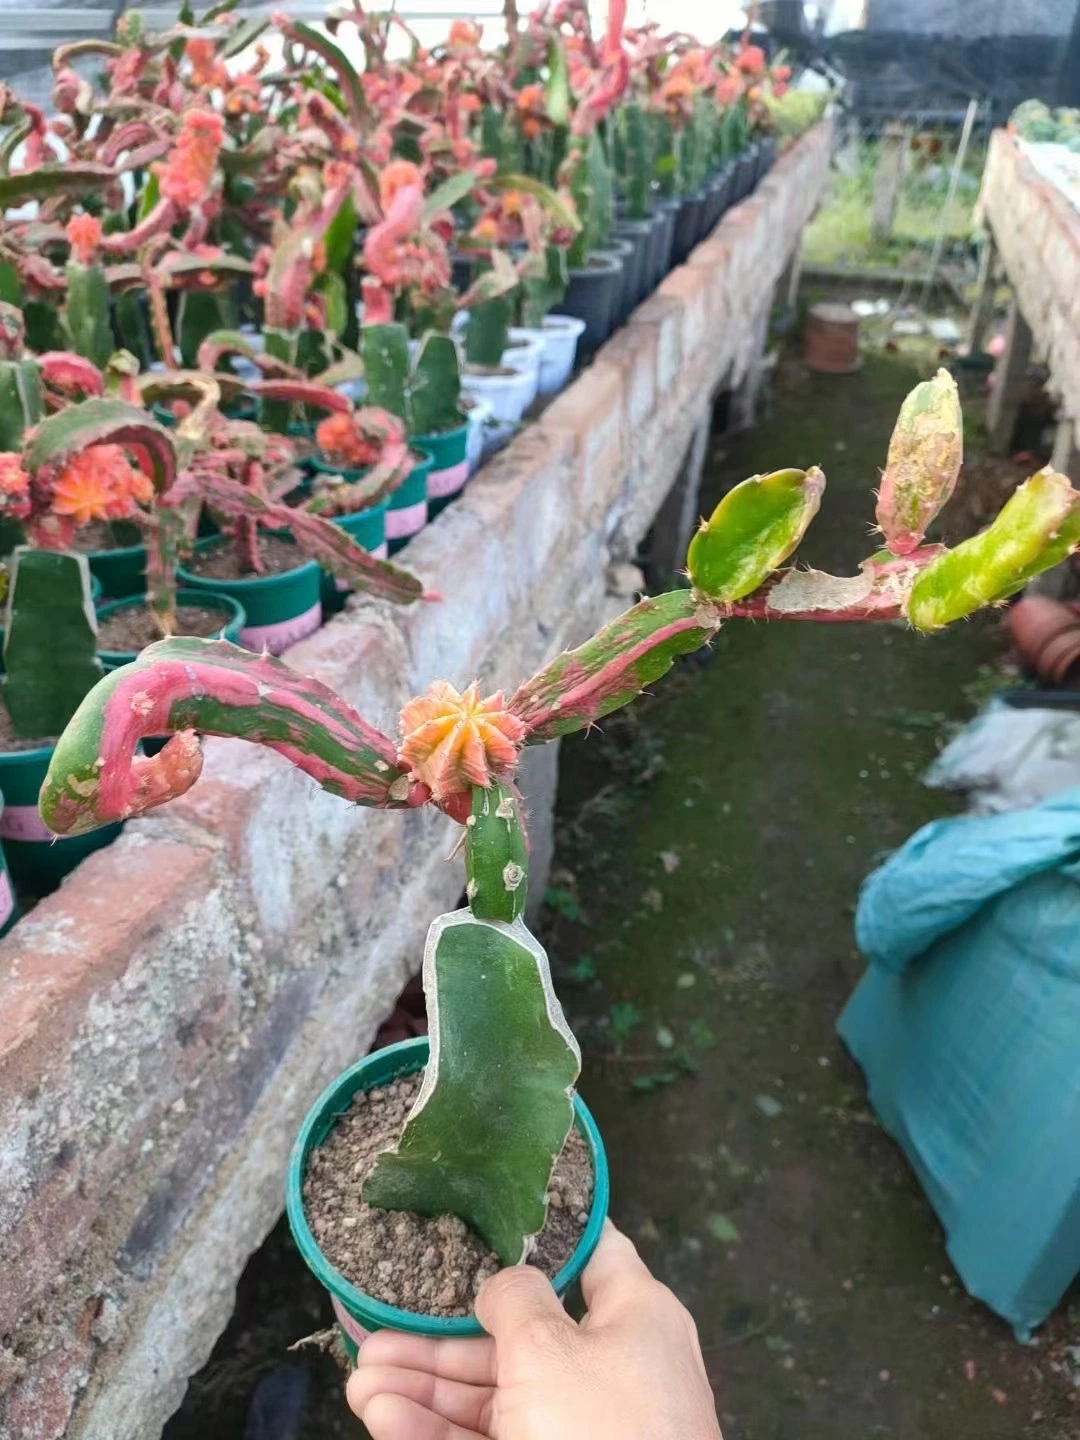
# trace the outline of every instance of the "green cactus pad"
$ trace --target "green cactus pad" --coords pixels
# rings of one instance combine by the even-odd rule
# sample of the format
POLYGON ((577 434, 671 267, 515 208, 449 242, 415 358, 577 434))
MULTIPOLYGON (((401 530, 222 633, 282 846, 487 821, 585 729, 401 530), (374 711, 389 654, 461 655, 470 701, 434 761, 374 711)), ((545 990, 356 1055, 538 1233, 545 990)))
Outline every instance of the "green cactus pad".
POLYGON ((816 467, 807 472, 793 469, 752 477, 731 489, 692 539, 688 553, 688 570, 695 589, 710 600, 729 604, 755 591, 796 549, 818 508, 826 479, 816 467))
POLYGON ((43 398, 40 373, 36 360, 0 360, 0 451, 16 452, 21 450, 25 431, 38 423, 43 416, 43 398))
POLYGON ((432 435, 456 428, 462 423, 460 408, 460 366, 456 344, 450 336, 432 332, 425 336, 413 367, 411 381, 409 433, 413 435, 432 435))
POLYGON ((470 310, 465 337, 465 355, 468 363, 483 367, 498 367, 509 342, 509 330, 513 315, 514 303, 512 295, 504 294, 475 306, 470 310))
POLYGON ((525 913, 528 885, 528 853, 519 797, 512 786, 498 781, 489 789, 473 787, 472 810, 466 822, 465 854, 469 907, 476 918, 510 923, 525 913))
POLYGON ((1046 467, 1018 487, 989 527, 932 561, 914 581, 905 610, 913 626, 922 631, 934 631, 989 604, 997 603, 1020 591, 1034 576, 1064 560, 1080 543, 1080 495, 1065 476, 1046 467))
POLYGON ((380 1208, 459 1216, 509 1265, 524 1261, 530 1238, 544 1226, 549 1178, 573 1122, 572 1092, 580 1067, 580 1054, 554 993, 546 953, 520 920, 508 925, 478 919, 467 909, 437 917, 429 930, 424 958, 424 987, 429 1009, 431 1053, 422 1088, 398 1146, 380 1156, 362 1191, 366 1202, 380 1208))
POLYGON ((363 325, 360 336, 360 349, 367 389, 367 403, 383 408, 408 423, 409 419, 408 393, 410 368, 407 331, 403 325, 394 323, 381 325, 363 325))
POLYGON ((10 581, 4 643, 5 678, 3 688, 4 701, 14 730, 22 738, 58 736, 104 672, 96 653, 97 639, 88 565, 85 555, 18 547, 10 560, 10 581))
POLYGON ((90 361, 104 371, 114 347, 109 315, 110 291, 104 272, 99 265, 86 265, 74 260, 67 263, 66 272, 68 290, 65 319, 73 350, 90 361))

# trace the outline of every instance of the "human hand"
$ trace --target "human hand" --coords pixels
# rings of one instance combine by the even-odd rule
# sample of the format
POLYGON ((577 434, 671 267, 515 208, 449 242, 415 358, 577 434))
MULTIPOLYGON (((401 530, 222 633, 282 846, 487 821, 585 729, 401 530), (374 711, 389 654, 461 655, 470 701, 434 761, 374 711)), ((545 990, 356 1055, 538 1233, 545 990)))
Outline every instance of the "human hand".
POLYGON ((477 1298, 475 1313, 489 1335, 483 1338, 438 1340, 381 1330, 365 1341, 347 1388, 348 1403, 376 1440, 618 1440, 722 1440, 694 1322, 672 1292, 652 1277, 630 1241, 609 1223, 581 1280, 588 1313, 579 1326, 567 1315, 547 1279, 533 1266, 505 1269, 485 1283, 477 1298))

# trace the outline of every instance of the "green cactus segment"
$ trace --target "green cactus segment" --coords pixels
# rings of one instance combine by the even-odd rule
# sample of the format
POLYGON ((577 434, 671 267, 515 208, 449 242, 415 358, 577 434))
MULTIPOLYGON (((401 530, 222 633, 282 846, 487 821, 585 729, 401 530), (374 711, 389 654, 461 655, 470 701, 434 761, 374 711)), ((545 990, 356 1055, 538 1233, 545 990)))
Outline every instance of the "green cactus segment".
POLYGON ((732 603, 755 591, 796 549, 818 509, 826 480, 822 472, 815 467, 808 471, 790 469, 748 479, 735 486, 721 501, 693 537, 688 552, 688 572, 696 591, 714 602, 732 603))
POLYGON ((37 361, 20 359, 0 360, 0 451, 13 452, 21 450, 25 432, 41 420, 43 413, 43 396, 40 371, 37 361))
POLYGON ((700 608, 689 590, 679 590, 639 602, 576 650, 559 655, 518 689, 508 708, 528 726, 528 744, 543 742, 590 726, 596 721, 633 700, 647 686, 667 672, 677 656, 694 651, 707 642, 719 626, 719 617, 710 607, 700 608))
POLYGON ((379 1208, 459 1216, 494 1250, 504 1265, 522 1263, 531 1238, 543 1228, 550 1175, 572 1125, 572 1092, 580 1067, 580 1054, 554 994, 546 953, 519 919, 511 925, 477 919, 468 909, 440 916, 429 929, 424 960, 424 989, 428 1001, 431 1049, 424 1082, 397 1147, 382 1154, 363 1187, 363 1200, 379 1208))
POLYGON ((651 190, 653 159, 648 122, 643 107, 635 102, 626 106, 622 113, 622 138, 625 161, 625 187, 628 217, 632 219, 647 219, 651 212, 651 190))
POLYGON ((428 227, 442 213, 450 210, 469 195, 477 183, 478 178, 475 170, 465 170, 452 175, 438 186, 426 197, 421 217, 421 224, 428 227))
POLYGON ((505 294, 474 306, 469 313, 465 339, 465 353, 467 362, 474 365, 493 368, 498 367, 509 342, 509 330, 513 315, 514 302, 510 295, 505 294))
POLYGON ((60 195, 69 196, 85 192, 99 192, 116 179, 116 172, 109 166, 87 162, 73 162, 62 167, 30 169, 14 174, 0 175, 0 213, 10 208, 17 207, 34 200, 44 200, 60 195))
POLYGON ((491 788, 473 787, 471 813, 466 821, 465 858, 467 879, 466 892, 473 915, 478 919, 511 923, 524 913, 528 886, 528 851, 519 795, 511 785, 497 781, 491 788))
POLYGON ((170 487, 176 475, 176 451, 171 433, 141 409, 124 401, 109 399, 90 399, 63 409, 41 423, 27 451, 27 464, 32 473, 58 468, 79 453, 93 445, 107 443, 121 445, 137 454, 156 491, 161 494, 170 487))
POLYGON ((413 367, 411 381, 410 412, 407 423, 410 435, 423 436, 438 434, 459 427, 462 422, 460 407, 461 382, 459 356, 452 337, 432 332, 425 336, 413 367))
POLYGON ((523 271, 521 293, 521 323, 527 328, 541 328, 545 319, 555 305, 560 304, 565 297, 569 281, 566 250, 550 244, 541 254, 529 256, 523 271))
POLYGON ((878 496, 876 519, 891 552, 906 555, 921 545, 926 530, 953 493, 963 460, 962 415, 956 381, 942 368, 932 380, 920 383, 906 396, 890 441, 887 462, 878 496))
POLYGON ((65 318, 72 349, 102 370, 106 368, 114 346, 109 314, 110 290, 103 269, 98 265, 86 265, 71 259, 65 268, 68 288, 65 318))
POLYGON ((408 423, 409 417, 409 375, 410 367, 407 329, 400 323, 365 325, 361 328, 360 349, 367 389, 366 402, 386 410, 408 423))
POLYGON ((279 25, 285 35, 321 57, 334 77, 348 106, 352 118, 362 130, 366 129, 368 105, 361 78, 343 50, 325 34, 302 22, 290 21, 279 25))
POLYGON ((146 648, 136 661, 105 676, 84 699, 58 743, 38 801, 43 820, 57 834, 77 834, 145 812, 185 792, 199 776, 202 755, 194 732, 241 738, 277 751, 329 792, 357 804, 397 809, 423 802, 428 792, 412 785, 397 761, 394 745, 321 682, 299 674, 274 657, 254 654, 226 642, 175 636, 146 648), (156 757, 144 757, 135 753, 141 738, 169 733, 174 737, 156 757))
POLYGON ((104 670, 96 655, 97 639, 87 557, 67 552, 17 548, 12 555, 4 645, 5 678, 3 688, 4 703, 17 736, 30 739, 58 735, 73 717, 87 692, 98 682, 104 670))
MULTIPOLYGON (((263 335, 266 355, 294 370, 297 364, 298 338, 295 334, 272 327, 264 326, 263 335)), ((281 401, 263 401, 260 419, 266 428, 282 434, 286 433, 291 417, 291 405, 281 401)), ((211 334, 203 343, 208 343, 214 338, 211 334)))
POLYGON ((1080 496, 1066 476, 1046 467, 1019 486, 990 526, 974 537, 939 555, 915 578, 905 610, 913 626, 922 631, 934 631, 987 605, 997 603, 1020 591, 1034 576, 1064 560, 1080 543, 1080 496))

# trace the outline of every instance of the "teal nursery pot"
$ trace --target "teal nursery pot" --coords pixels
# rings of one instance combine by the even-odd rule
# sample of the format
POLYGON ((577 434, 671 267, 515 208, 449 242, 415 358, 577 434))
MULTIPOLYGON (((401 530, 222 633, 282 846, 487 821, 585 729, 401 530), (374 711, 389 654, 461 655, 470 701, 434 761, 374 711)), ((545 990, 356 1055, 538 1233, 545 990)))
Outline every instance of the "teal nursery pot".
MULTIPOLYGON (((2 847, 0 845, 0 937, 7 933, 19 917, 20 911, 2 847)), ((0 816, 2 816, 4 801, 0 793, 0 816)))
POLYGON ((394 554, 426 526, 428 519, 428 479, 432 466, 432 456, 427 450, 414 447, 416 462, 408 477, 389 499, 386 520, 386 537, 390 554, 394 554))
MULTIPOLYGON (((226 593, 189 589, 179 589, 176 596, 178 605, 190 605, 219 608, 229 615, 229 620, 212 638, 223 638, 237 644, 246 622, 245 611, 236 599, 226 593)), ((139 651, 112 651, 99 648, 97 653, 107 671, 116 669, 135 660, 139 651)), ((98 621, 124 609, 147 604, 143 596, 132 596, 121 600, 109 601, 98 608, 98 621)))
POLYGON ((410 443, 431 454, 432 462, 427 481, 427 493, 429 518, 433 518, 461 493, 469 477, 468 446, 469 424, 467 418, 456 428, 430 435, 411 437, 410 443))
POLYGON ((36 801, 55 748, 50 744, 28 750, 0 752, 0 785, 4 798, 4 808, 0 820, 0 836, 11 877, 18 889, 39 896, 50 893, 84 857, 110 843, 120 832, 122 824, 109 825, 85 835, 59 839, 45 826, 38 813, 36 801))
MULTIPOLYGON (((329 1293, 334 1311, 351 1353, 375 1330, 389 1329, 405 1333, 440 1338, 482 1335, 483 1331, 474 1317, 442 1318, 398 1309, 361 1292, 334 1268, 320 1250, 309 1227, 303 1208, 303 1182, 309 1154, 321 1145, 358 1091, 374 1089, 422 1069, 427 1061, 430 1045, 426 1036, 399 1042, 369 1055, 337 1078, 321 1095, 305 1119, 291 1153, 287 1175, 286 1209, 290 1230, 306 1264, 329 1293)), ((599 1242, 609 1204, 609 1176, 604 1144, 591 1114, 579 1095, 574 1097, 575 1123, 589 1145, 594 1171, 593 1199, 586 1228, 570 1259, 552 1280, 560 1297, 577 1281, 599 1242)))
MULTIPOLYGON (((146 587, 147 552, 145 545, 141 541, 107 549, 88 552, 87 559, 92 576, 97 577, 103 596, 109 599, 120 598, 145 593, 146 587)), ((136 527, 119 521, 115 531, 123 538, 124 532, 130 531, 133 542, 138 534, 136 527)))
MULTIPOLYGON (((320 591, 320 568, 316 561, 306 559, 297 549, 297 566, 285 572, 231 579, 198 575, 182 566, 178 567, 177 577, 185 589, 230 597, 238 603, 245 615, 245 622, 238 634, 238 643, 248 649, 277 655, 318 629, 322 622, 320 591)), ((196 543, 196 552, 226 543, 221 537, 209 537, 196 543)))

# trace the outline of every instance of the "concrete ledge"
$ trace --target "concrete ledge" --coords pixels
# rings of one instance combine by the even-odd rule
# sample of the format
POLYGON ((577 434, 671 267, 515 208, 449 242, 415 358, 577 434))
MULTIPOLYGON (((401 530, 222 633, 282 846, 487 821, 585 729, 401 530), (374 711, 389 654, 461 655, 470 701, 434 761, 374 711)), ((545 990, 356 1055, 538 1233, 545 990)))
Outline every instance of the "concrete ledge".
MULTIPOLYGON (((296 1128, 321 1087, 363 1052, 418 960, 430 918, 457 902, 463 882, 448 823, 437 814, 384 815, 341 805, 276 756, 233 741, 210 741, 201 784, 158 816, 131 824, 113 847, 92 856, 0 944, 0 1435, 26 1440, 154 1440, 227 1321, 239 1270, 280 1213, 284 1165, 296 1128)), ((402 702, 438 675, 510 688, 559 650, 576 644, 628 602, 608 589, 608 574, 624 576, 670 490, 699 463, 710 398, 728 373, 750 364, 748 317, 761 315, 823 189, 831 146, 825 124, 794 145, 762 187, 644 304, 583 375, 408 548, 408 564, 445 599, 404 612, 360 602, 290 653, 290 662, 332 685, 390 734, 402 702)), ((556 771, 552 755, 524 777, 542 846, 556 771)))

